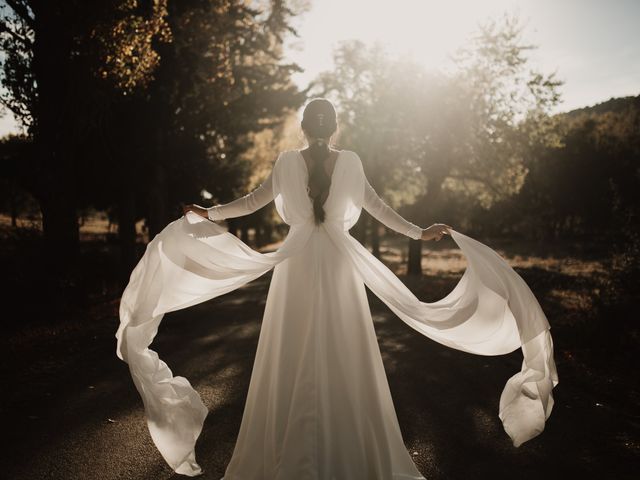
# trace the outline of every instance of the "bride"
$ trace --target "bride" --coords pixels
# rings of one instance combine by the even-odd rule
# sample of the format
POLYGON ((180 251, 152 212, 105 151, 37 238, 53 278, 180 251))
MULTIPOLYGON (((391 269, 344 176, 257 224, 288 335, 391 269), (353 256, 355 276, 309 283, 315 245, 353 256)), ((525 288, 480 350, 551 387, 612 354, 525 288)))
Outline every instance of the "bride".
POLYGON ((135 384, 143 400, 150 436, 169 465, 178 473, 196 477, 204 472, 195 459, 194 448, 208 410, 186 378, 173 376, 171 370, 149 347, 165 313, 200 303, 233 290, 273 269, 243 416, 233 454, 224 474, 223 480, 281 480, 424 479, 406 450, 391 396, 365 292, 365 285, 417 332, 452 348, 481 355, 500 355, 522 348, 524 358, 521 370, 508 380, 500 397, 499 417, 516 447, 541 433, 553 407, 552 390, 558 382, 549 323, 527 284, 494 250, 440 222, 422 230, 387 206, 367 181, 359 156, 353 151, 331 149, 329 142, 337 127, 335 107, 326 99, 318 98, 306 104, 301 125, 309 144, 306 149, 281 152, 266 180, 254 191, 229 203, 208 208, 192 205, 184 207, 185 215, 169 225, 153 239, 133 272, 121 300, 117 355, 128 364, 135 384), (437 240, 448 233, 465 254, 468 266, 455 288, 445 298, 433 303, 422 302, 384 265, 348 233, 363 209, 389 228, 414 239, 437 240), (290 229, 280 249, 266 254, 256 252, 214 222, 251 213, 272 201, 290 229))

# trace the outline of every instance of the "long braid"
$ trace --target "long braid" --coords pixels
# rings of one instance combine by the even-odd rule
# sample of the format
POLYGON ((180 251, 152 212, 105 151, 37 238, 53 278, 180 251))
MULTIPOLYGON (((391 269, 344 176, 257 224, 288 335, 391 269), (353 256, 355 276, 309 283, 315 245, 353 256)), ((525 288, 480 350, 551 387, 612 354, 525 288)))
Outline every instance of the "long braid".
POLYGON ((325 215, 323 205, 328 195, 331 182, 331 178, 326 172, 324 164, 326 160, 330 155, 330 150, 328 140, 335 131, 337 127, 336 114, 333 105, 327 99, 319 98, 309 102, 304 111, 302 123, 303 130, 316 139, 309 144, 309 153, 313 162, 309 172, 308 185, 309 195, 313 202, 314 221, 317 225, 324 221, 325 215))
POLYGON ((323 206, 329 191, 331 180, 327 174, 324 165, 325 160, 329 157, 330 153, 329 146, 323 142, 312 142, 309 151, 311 157, 313 161, 313 165, 310 171, 308 184, 309 188, 309 195, 313 200, 314 218, 317 225, 325 220, 325 214, 323 206))

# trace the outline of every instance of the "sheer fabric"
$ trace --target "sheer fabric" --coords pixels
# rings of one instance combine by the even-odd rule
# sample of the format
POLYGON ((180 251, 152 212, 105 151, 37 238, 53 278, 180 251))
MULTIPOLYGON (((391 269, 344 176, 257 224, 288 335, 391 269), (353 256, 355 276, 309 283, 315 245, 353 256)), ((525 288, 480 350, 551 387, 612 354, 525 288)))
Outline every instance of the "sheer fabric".
POLYGON ((219 221, 228 218, 232 218, 247 215, 265 206, 273 200, 272 175, 274 174, 271 172, 265 181, 257 188, 248 194, 224 205, 218 205, 208 208, 208 218, 213 221, 219 221))
POLYGON ((405 219, 383 201, 377 194, 365 177, 365 188, 363 208, 377 220, 389 228, 414 239, 420 239, 422 234, 423 229, 405 219))
POLYGON ((449 347, 481 355, 499 355, 523 348, 522 369, 508 380, 501 394, 498 414, 515 447, 541 433, 553 407, 552 389, 558 382, 549 323, 532 292, 518 274, 494 250, 453 229, 450 234, 466 258, 468 266, 458 284, 446 297, 434 303, 421 302, 392 272, 348 233, 364 208, 391 229, 418 239, 420 229, 389 209, 368 184, 358 155, 342 150, 335 165, 323 223, 314 226, 312 205, 306 191, 308 172, 299 151, 281 152, 267 181, 245 197, 210 209, 209 218, 218 219, 248 214, 273 200, 280 216, 291 228, 280 249, 262 255, 219 226, 191 212, 169 224, 149 243, 122 296, 116 354, 127 363, 144 404, 150 435, 167 462, 177 473, 193 476, 203 473, 195 458, 194 448, 208 410, 186 378, 173 376, 169 368, 150 347, 165 313, 194 305, 231 291, 275 268, 268 296, 255 363, 238 440, 224 479, 279 478, 358 478, 366 468, 367 478, 422 478, 404 448, 364 294, 364 284, 402 320, 422 334, 449 347), (341 435, 347 435, 347 457, 330 445, 341 435), (352 422, 336 423, 335 411, 352 422), (296 369, 277 368, 294 364, 296 369), (349 405, 361 405, 351 412, 349 405))
MULTIPOLYGON (((238 217, 250 214, 263 207, 273 200, 274 196, 272 185, 272 172, 258 188, 248 194, 224 205, 218 205, 208 208, 208 218, 213 221, 220 221, 225 219, 238 217)), ((421 239, 422 228, 406 220, 381 199, 365 177, 365 187, 363 208, 376 219, 392 230, 414 239, 421 239)), ((304 159, 300 154, 300 161, 304 163, 304 159)))

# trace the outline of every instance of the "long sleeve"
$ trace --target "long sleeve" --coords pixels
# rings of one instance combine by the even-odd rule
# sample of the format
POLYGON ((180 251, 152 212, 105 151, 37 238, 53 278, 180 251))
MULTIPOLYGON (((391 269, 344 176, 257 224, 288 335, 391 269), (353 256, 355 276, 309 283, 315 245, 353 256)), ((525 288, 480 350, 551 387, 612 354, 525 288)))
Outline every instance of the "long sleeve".
POLYGON ((251 192, 244 196, 225 204, 217 205, 207 208, 207 215, 210 220, 216 221, 248 215, 265 206, 274 199, 272 184, 272 172, 261 185, 251 192))
POLYGON ((422 234, 422 228, 408 221, 385 203, 377 194, 366 178, 365 185, 364 202, 363 206, 367 212, 390 229, 414 239, 420 239, 422 234))

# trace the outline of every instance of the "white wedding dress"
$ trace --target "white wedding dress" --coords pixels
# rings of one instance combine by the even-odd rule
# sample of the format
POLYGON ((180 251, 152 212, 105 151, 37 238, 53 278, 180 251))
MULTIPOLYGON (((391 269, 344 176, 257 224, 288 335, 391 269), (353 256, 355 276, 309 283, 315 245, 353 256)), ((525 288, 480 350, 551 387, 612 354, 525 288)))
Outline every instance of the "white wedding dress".
POLYGON ((515 447, 541 433, 553 407, 552 389, 558 382, 548 321, 526 283, 494 250, 452 229, 451 234, 467 259, 468 267, 452 293, 434 303, 422 302, 386 267, 348 233, 364 208, 389 228, 413 238, 420 238, 421 229, 401 217, 381 200, 366 179, 359 156, 351 151, 341 151, 335 164, 325 208, 326 221, 316 226, 307 189, 308 172, 303 156, 294 149, 280 154, 267 180, 250 194, 227 204, 210 208, 209 218, 217 220, 249 214, 274 200, 278 212, 291 229, 279 250, 261 255, 216 224, 191 212, 166 226, 148 245, 123 294, 120 309, 121 324, 117 332, 117 355, 128 363, 135 384, 142 397, 151 437, 168 464, 178 473, 193 476, 203 473, 195 458, 194 448, 208 410, 185 377, 177 377, 149 346, 155 336, 164 313, 194 305, 236 289, 274 268, 241 425, 232 457, 225 472, 223 480, 282 480, 423 479, 404 445, 384 369, 365 291, 365 284, 403 320, 421 334, 450 347, 482 355, 502 355, 522 347, 524 358, 521 370, 508 380, 500 398, 499 415, 515 447))

